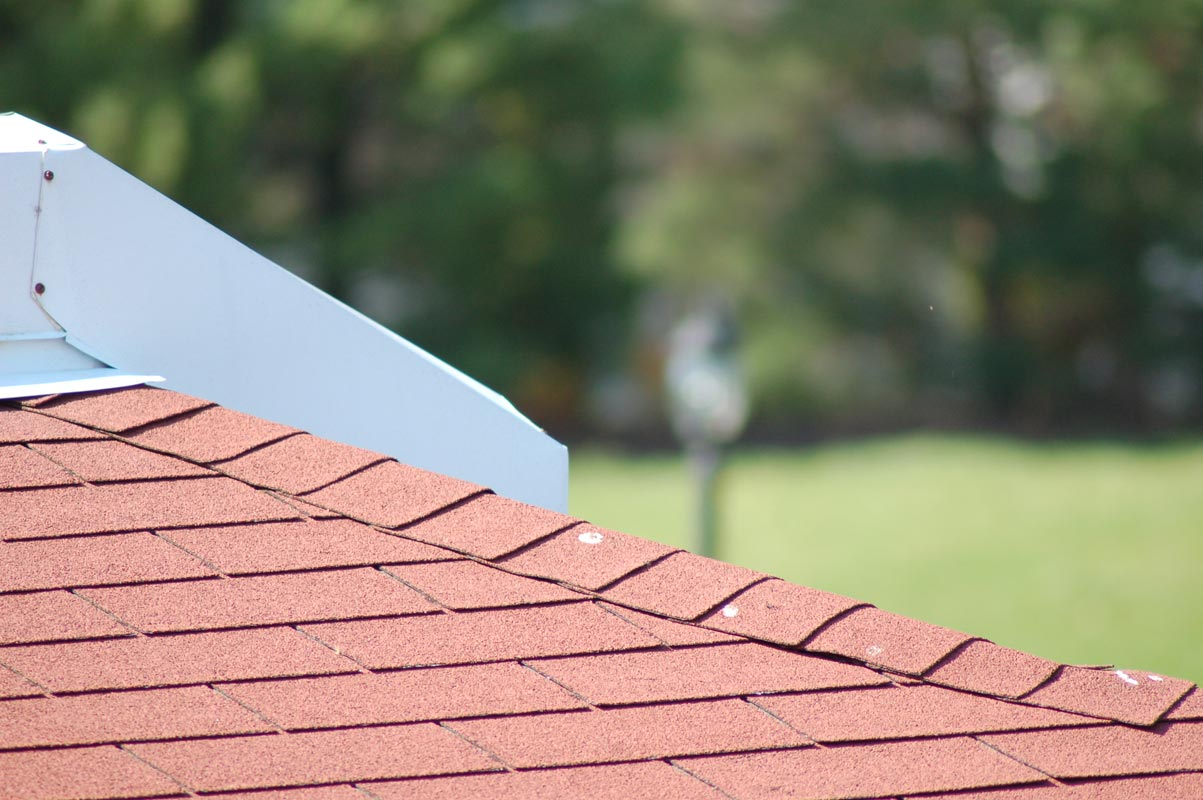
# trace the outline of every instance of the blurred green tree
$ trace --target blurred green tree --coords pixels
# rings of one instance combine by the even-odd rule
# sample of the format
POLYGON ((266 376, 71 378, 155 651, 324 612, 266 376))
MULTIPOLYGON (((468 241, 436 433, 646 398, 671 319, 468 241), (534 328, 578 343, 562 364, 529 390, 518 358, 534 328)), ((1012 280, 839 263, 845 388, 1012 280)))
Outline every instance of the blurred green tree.
POLYGON ((673 3, 688 30, 684 94, 654 176, 623 231, 626 262, 650 280, 669 280, 686 295, 720 286, 737 293, 751 328, 751 359, 764 418, 795 422, 803 408, 818 419, 971 421, 1023 425, 1041 430, 1082 424, 1128 428, 1201 420, 1203 388, 1203 49, 1203 3, 1189 1, 1075 3, 851 0, 844 3, 673 3))
POLYGON ((65 129, 205 217, 511 397, 555 433, 580 431, 599 375, 635 374, 650 397, 657 372, 655 346, 624 352, 634 318, 653 332, 694 299, 728 294, 743 312, 759 422, 772 426, 938 421, 1020 424, 1042 429, 1081 424, 1138 429, 1203 421, 1203 16, 1203 1, 848 0, 842 4, 697 0, 53 0, 38 4, 0 0, 0 93, 5 106, 65 129))

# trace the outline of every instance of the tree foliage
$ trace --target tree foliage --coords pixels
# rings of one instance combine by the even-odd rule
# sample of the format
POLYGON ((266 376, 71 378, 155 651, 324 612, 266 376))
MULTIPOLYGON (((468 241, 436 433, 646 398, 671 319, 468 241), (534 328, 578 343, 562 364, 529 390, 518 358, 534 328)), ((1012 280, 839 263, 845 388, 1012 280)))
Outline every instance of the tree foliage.
POLYGON ((1203 381, 1203 3, 1193 0, 1043 2, 1038 0, 847 0, 840 4, 701 0, 62 0, 37 4, 0 0, 0 95, 8 107, 62 128, 204 216, 501 391, 554 431, 580 431, 599 405, 630 407, 604 416, 615 424, 646 424, 655 388, 660 334, 673 313, 720 294, 740 309, 759 422, 779 426, 947 421, 1055 426, 1086 424, 1133 429, 1200 422, 1203 381))

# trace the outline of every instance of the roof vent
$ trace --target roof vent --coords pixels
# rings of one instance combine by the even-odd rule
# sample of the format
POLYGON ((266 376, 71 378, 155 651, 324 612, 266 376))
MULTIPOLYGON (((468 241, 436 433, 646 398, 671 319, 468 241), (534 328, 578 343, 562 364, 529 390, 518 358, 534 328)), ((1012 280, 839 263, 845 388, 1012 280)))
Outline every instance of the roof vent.
POLYGON ((485 485, 510 498, 563 511, 567 500, 567 450, 515 410, 505 399, 245 247, 86 148, 83 143, 14 113, 0 115, 0 326, 0 398, 95 390, 163 380, 165 386, 340 441, 389 454, 407 463, 485 485))

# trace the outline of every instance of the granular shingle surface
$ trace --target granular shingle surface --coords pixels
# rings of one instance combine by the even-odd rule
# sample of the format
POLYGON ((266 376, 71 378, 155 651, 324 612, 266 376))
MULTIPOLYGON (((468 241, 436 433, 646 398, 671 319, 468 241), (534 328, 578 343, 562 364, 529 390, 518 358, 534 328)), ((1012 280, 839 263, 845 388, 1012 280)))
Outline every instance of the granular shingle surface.
POLYGON ((599 655, 531 661, 530 665, 597 705, 615 705, 677 700, 743 696, 806 690, 872 686, 889 683, 881 675, 863 667, 835 662, 779 650, 753 642, 682 649, 599 655))
POLYGON ((400 782, 371 783, 363 787, 382 800, 405 800, 416 797, 432 800, 459 800, 466 797, 480 797, 492 800, 563 800, 567 798, 588 798, 592 800, 629 800, 637 797, 646 800, 720 800, 721 796, 716 790, 661 761, 449 777, 400 782))
POLYGON ((118 619, 139 630, 150 633, 180 632, 369 617, 377 617, 436 612, 438 608, 408 587, 378 570, 363 567, 354 569, 242 577, 224 580, 204 580, 82 590, 80 594, 118 619))
POLYGON ((685 552, 675 553, 643 570, 624 579, 606 589, 605 596, 611 601, 682 620, 693 620, 742 590, 762 579, 763 575, 744 568, 685 552))
POLYGON ((133 584, 139 582, 213 576, 217 574, 198 559, 157 536, 143 531, 128 534, 27 541, 0 542, 0 591, 23 591, 48 588, 133 584))
POLYGON ((213 565, 225 574, 233 575, 352 566, 365 566, 442 560, 459 556, 424 544, 385 533, 346 519, 312 520, 169 531, 163 534, 164 538, 213 565))
POLYGON ((392 800, 402 798, 826 798, 980 800, 1198 800, 1203 792, 1203 701, 1189 682, 1138 670, 1069 667, 821 592, 498 497, 486 489, 161 389, 134 388, 0 405, 0 799, 49 800, 201 796, 231 800, 392 800))
POLYGON ((575 600, 583 598, 580 594, 550 582, 534 581, 469 560, 403 565, 386 568, 388 573, 397 577, 445 607, 457 610, 513 606, 575 600))
POLYGON ((83 427, 37 413, 10 408, 0 408, 0 443, 11 443, 24 444, 38 442, 73 441, 92 439, 105 439, 105 435, 83 427))
POLYGON ((671 547, 595 526, 581 525, 558 534, 499 561, 506 569, 523 574, 553 579, 591 590, 597 590, 674 551, 671 547))
POLYGON ((114 746, 0 753, 0 776, 4 777, 5 796, 25 800, 57 800, 61 798, 78 798, 82 800, 100 800, 104 798, 128 798, 152 796, 171 796, 183 794, 182 788, 167 776, 114 746))
POLYGON ((863 604, 853 599, 792 584, 775 579, 758 583, 737 595, 702 619, 701 623, 713 628, 785 645, 798 645, 823 625, 838 615, 863 604))
POLYGON ((79 639, 89 639, 133 635, 133 630, 105 614, 77 595, 64 591, 49 591, 24 594, 0 594, 0 645, 79 639))
POLYGON ((79 483, 77 478, 57 464, 41 455, 37 450, 21 445, 0 445, 0 475, 10 476, 7 480, 6 489, 17 489, 39 487, 66 486, 79 483))
POLYGON ((742 798, 796 797, 817 800, 838 800, 844 798, 875 798, 902 794, 1036 782, 1045 779, 1040 773, 1000 754, 970 738, 955 738, 867 745, 859 747, 821 748, 705 759, 688 759, 681 762, 685 768, 713 782, 717 787, 742 798))
POLYGON ((227 478, 184 479, 30 490, 19 492, 0 492, 0 537, 9 540, 188 526, 278 520, 297 516, 287 505, 262 492, 227 478))
POLYGON ((130 752, 196 791, 215 791, 328 783, 454 773, 482 772, 500 769, 493 759, 436 724, 424 724, 303 733, 130 745, 130 752))
POLYGON ((512 662, 405 670, 395 672, 270 681, 259 681, 224 685, 222 691, 288 730, 453 719, 463 717, 505 715, 584 708, 584 702, 534 671, 512 662))
POLYGON ((354 519, 391 528, 402 526, 442 510, 481 491, 483 487, 390 461, 371 467, 304 496, 305 501, 354 519))
POLYGON ((755 702, 818 742, 867 741, 937 735, 950 735, 999 731, 1092 725, 1098 723, 1095 719, 929 686, 890 687, 872 691, 817 692, 757 698, 755 702))
POLYGON ((1003 697, 1019 697, 1035 689, 1049 679, 1058 669, 1058 664, 1035 656, 999 646, 987 641, 977 640, 969 642, 927 673, 925 677, 932 682, 960 689, 1003 697))
POLYGON ((8 647, 0 650, 0 663, 57 693, 192 684, 287 675, 315 675, 355 671, 355 665, 289 627, 184 634, 177 637, 144 637, 113 640, 8 647))
POLYGON ((573 518, 554 512, 491 495, 484 495, 438 516, 425 520, 406 530, 406 535, 422 541, 459 550, 490 559, 495 559, 577 522, 573 518))
POLYGON ((805 643, 805 648, 811 651, 835 654, 879 665, 904 674, 921 675, 972 637, 961 633, 873 608, 859 608, 837 619, 805 643))
POLYGON ((110 432, 120 433, 211 406, 211 402, 176 392, 165 391, 150 387, 133 387, 120 391, 61 395, 46 402, 34 404, 40 413, 110 432))
POLYGON ((369 466, 387 460, 378 454, 345 445, 324 441, 307 434, 288 437, 217 465, 223 472, 253 485, 281 490, 294 495, 316 490, 369 466))
POLYGON ((308 634, 372 668, 393 668, 533 658, 571 653, 589 653, 655 647, 661 643, 641 630, 586 601, 561 605, 365 621, 353 621, 302 626, 308 634))
POLYGON ((0 704, 0 749, 123 742, 130 740, 179 739, 192 737, 271 732, 276 729, 258 716, 206 686, 180 688, 96 693, 63 697, 20 700, 0 704))
POLYGON ((743 700, 720 700, 601 711, 572 712, 452 722, 449 727, 501 758, 510 766, 527 768, 654 759, 686 755, 807 746, 808 740, 743 700))

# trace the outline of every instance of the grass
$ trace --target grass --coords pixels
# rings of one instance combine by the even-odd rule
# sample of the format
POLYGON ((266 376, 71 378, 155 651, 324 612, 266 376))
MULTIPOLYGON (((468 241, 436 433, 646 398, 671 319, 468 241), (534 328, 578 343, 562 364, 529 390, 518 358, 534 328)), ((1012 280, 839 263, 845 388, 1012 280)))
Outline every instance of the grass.
MULTIPOLYGON (((948 626, 1059 661, 1147 669, 1203 682, 1203 443, 1151 446, 1108 443, 1034 444, 987 437, 916 435, 801 450, 747 450, 732 455, 721 484, 719 557, 800 583, 854 597, 905 615, 948 626)), ((602 525, 688 548, 693 499, 684 464, 677 456, 632 457, 596 449, 573 452, 570 512, 602 525)))

